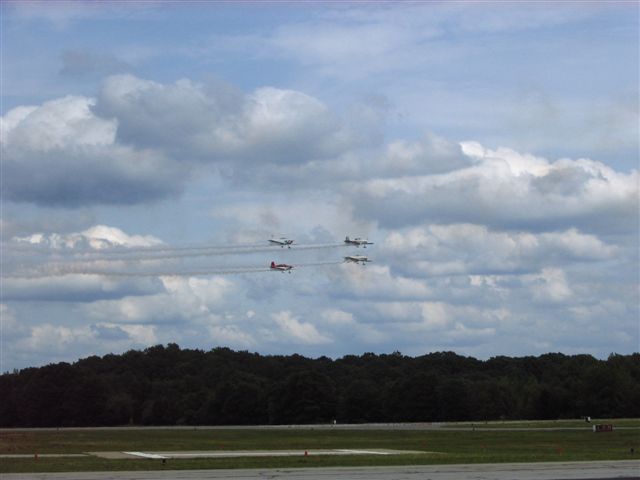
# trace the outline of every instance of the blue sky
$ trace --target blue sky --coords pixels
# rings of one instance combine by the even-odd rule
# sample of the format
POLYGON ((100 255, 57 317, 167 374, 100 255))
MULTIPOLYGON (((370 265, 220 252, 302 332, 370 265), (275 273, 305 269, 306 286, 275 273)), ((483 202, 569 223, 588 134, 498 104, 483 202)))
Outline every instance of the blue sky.
POLYGON ((414 2, 292 3, 272 2, 22 2, 2 3, 2 371, 168 342, 205 349, 220 345, 260 352, 339 356, 350 353, 399 351, 413 355, 444 349, 479 357, 538 354, 553 351, 605 355, 639 350, 638 251, 638 5, 634 2, 414 2), (375 261, 366 267, 338 264, 351 249, 339 245, 345 235, 366 236, 376 244, 366 252, 375 261), (269 272, 221 273, 266 265, 273 260, 301 265, 291 276, 269 272), (272 236, 286 235, 311 248, 267 250, 262 245, 272 236), (185 246, 215 246, 198 256, 185 256, 185 246), (128 249, 127 259, 108 257, 112 249, 128 249), (192 278, 193 269, 212 273, 192 278), (224 246, 253 245, 237 251, 224 246))

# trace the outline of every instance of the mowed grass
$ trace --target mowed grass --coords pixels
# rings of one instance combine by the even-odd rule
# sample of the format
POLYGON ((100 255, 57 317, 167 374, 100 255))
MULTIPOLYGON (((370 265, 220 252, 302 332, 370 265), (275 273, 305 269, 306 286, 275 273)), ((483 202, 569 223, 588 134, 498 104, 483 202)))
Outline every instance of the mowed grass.
POLYGON ((392 456, 363 455, 351 456, 301 456, 294 457, 211 459, 169 459, 164 466, 160 460, 141 459, 109 460, 95 457, 67 458, 12 459, 4 458, 0 460, 0 472, 35 472, 184 469, 259 468, 280 468, 346 466, 414 465, 422 464, 605 460, 640 459, 640 430, 621 430, 605 433, 593 433, 587 430, 527 431, 382 430, 285 429, 258 430, 230 429, 226 430, 186 429, 100 429, 45 431, 0 431, 0 454, 81 453, 95 451, 271 450, 288 449, 304 450, 332 448, 381 448, 403 450, 414 450, 439 453, 411 454, 392 456))
POLYGON ((445 428, 503 428, 507 429, 512 428, 580 428, 591 429, 593 425, 602 424, 612 424, 616 428, 640 428, 640 418, 632 418, 628 419, 592 419, 589 424, 583 420, 574 419, 564 420, 508 421, 469 422, 459 422, 446 424, 445 428))

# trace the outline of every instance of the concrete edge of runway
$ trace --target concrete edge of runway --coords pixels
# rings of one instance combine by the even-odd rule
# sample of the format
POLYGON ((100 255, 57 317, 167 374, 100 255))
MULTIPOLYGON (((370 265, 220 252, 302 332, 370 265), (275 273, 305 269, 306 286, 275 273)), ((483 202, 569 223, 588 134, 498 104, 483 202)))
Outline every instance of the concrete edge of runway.
POLYGON ((427 478, 434 480, 512 480, 516 478, 520 480, 603 480, 640 479, 640 460, 623 460, 619 461, 552 462, 523 463, 424 465, 369 467, 337 467, 266 469, 178 470, 133 471, 123 472, 72 472, 50 473, 2 474, 3 480, 143 480, 219 480, 226 479, 249 480, 263 480, 267 478, 274 480, 367 480, 423 480, 427 478))

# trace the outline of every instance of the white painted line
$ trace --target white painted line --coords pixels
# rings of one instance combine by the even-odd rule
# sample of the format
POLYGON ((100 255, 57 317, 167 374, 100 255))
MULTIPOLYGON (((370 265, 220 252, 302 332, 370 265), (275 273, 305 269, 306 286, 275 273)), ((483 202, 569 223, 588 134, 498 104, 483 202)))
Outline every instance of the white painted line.
POLYGON ((139 452, 121 452, 128 455, 131 455, 145 458, 156 459, 166 459, 167 457, 160 455, 151 453, 139 452))
POLYGON ((164 451, 156 452, 121 452, 124 454, 141 458, 158 459, 185 458, 207 458, 262 457, 304 456, 331 455, 390 455, 406 453, 424 453, 422 452, 410 452, 385 450, 347 449, 319 449, 317 450, 280 450, 270 451, 266 450, 260 451, 209 451, 175 452, 164 451))
POLYGON ((348 453, 353 454, 361 454, 382 455, 387 455, 391 454, 389 452, 371 451, 362 450, 342 449, 336 449, 336 451, 348 453))
POLYGON ((186 457, 184 458, 208 457, 212 458, 219 457, 227 458, 239 457, 279 456, 290 456, 303 455, 303 453, 281 452, 206 452, 204 453, 176 453, 166 454, 169 458, 173 458, 186 457))

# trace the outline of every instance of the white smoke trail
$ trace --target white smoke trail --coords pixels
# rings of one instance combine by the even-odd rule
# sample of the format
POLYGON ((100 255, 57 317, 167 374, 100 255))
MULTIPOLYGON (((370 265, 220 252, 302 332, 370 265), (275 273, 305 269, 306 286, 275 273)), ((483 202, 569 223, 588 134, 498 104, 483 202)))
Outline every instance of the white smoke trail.
POLYGON ((79 246, 54 246, 43 244, 32 244, 24 242, 4 242, 0 244, 0 249, 21 252, 31 253, 33 252, 46 254, 47 253, 59 255, 102 255, 140 253, 148 253, 172 251, 177 251, 200 250, 204 249, 213 250, 224 250, 247 249, 260 247, 264 247, 265 243, 230 245, 232 244, 216 245, 185 245, 171 246, 166 244, 145 246, 138 246, 132 247, 121 245, 114 245, 109 247, 95 248, 91 248, 85 245, 79 246))
MULTIPOLYGON (((39 269, 11 274, 2 274, 1 278, 13 279, 11 278, 33 279, 47 277, 56 277, 72 275, 87 275, 113 277, 156 277, 179 276, 190 276, 188 277, 215 275, 228 275, 274 271, 279 271, 271 269, 269 266, 264 266, 212 267, 204 269, 188 270, 181 269, 169 270, 141 271, 129 270, 131 271, 83 268, 69 268, 71 265, 46 265, 39 269)), ((301 268, 335 265, 343 263, 342 261, 327 261, 323 262, 297 263, 292 265, 294 269, 301 268)))
MULTIPOLYGON (((251 246, 243 245, 227 247, 210 246, 188 247, 166 247, 160 248, 148 247, 123 250, 112 250, 108 252, 98 251, 66 251, 35 249, 40 253, 49 253, 55 256, 59 254, 86 258, 90 261, 145 261, 214 256, 224 256, 244 254, 285 251, 301 251, 337 248, 349 246, 341 243, 333 244, 311 244, 293 245, 285 250, 278 246, 267 246, 263 245, 251 246)), ((28 253, 30 249, 17 249, 28 253)))
MULTIPOLYGON (((228 256, 233 255, 271 252, 273 253, 281 251, 280 247, 276 246, 262 246, 260 247, 248 248, 227 251, 221 250, 211 249, 203 247, 193 248, 188 251, 181 250, 167 250, 166 253, 138 255, 103 256, 93 255, 89 258, 90 260, 113 261, 148 261, 200 257, 228 256)), ((340 244, 313 244, 309 245, 300 245, 282 251, 290 251, 289 252, 339 248, 346 245, 340 244)))

